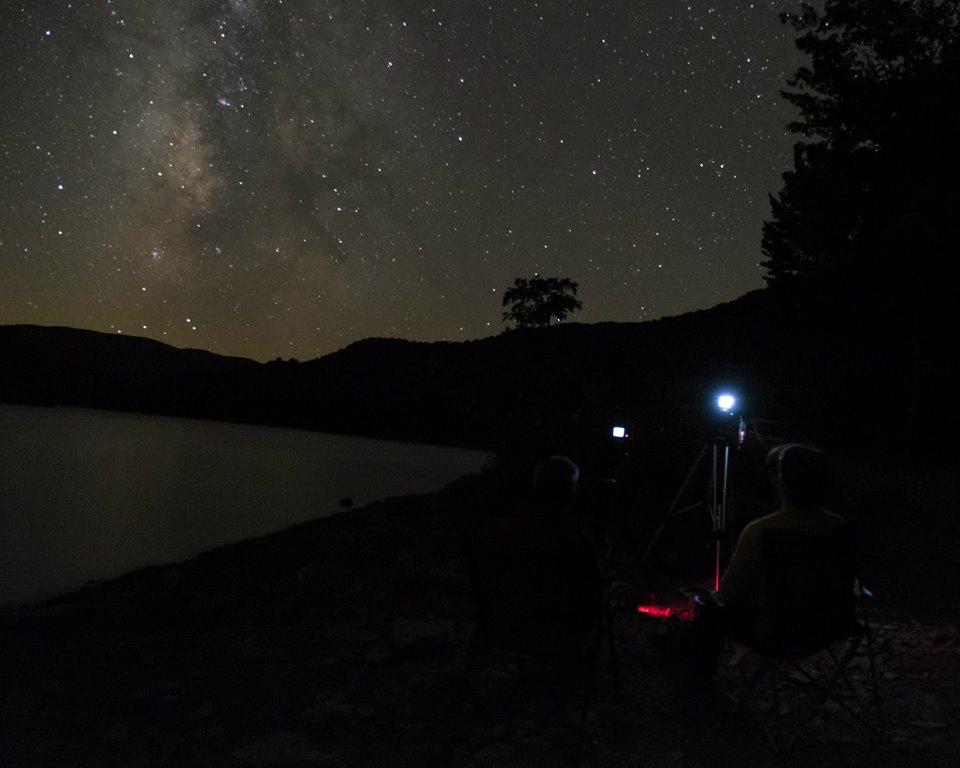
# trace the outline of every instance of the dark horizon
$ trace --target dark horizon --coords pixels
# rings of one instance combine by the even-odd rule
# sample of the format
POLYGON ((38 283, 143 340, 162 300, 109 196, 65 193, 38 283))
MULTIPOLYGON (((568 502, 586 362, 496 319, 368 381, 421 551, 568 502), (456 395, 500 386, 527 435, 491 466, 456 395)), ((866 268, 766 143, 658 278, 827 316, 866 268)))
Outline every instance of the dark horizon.
POLYGON ((725 302, 761 285, 761 227, 792 158, 789 122, 797 112, 778 92, 803 59, 776 13, 788 9, 778 0, 728 8, 697 0, 676 9, 657 2, 607 7, 462 8, 450 3, 421 8, 396 0, 375 10, 322 3, 303 9, 245 0, 216 4, 133 4, 123 8, 56 1, 5 13, 0 31, 4 110, 0 116, 0 174, 6 189, 0 221, 0 323, 39 323, 141 335, 176 345, 259 359, 313 359, 362 338, 387 336, 422 341, 475 339, 502 329, 500 298, 516 277, 559 276, 577 281, 584 307, 575 320, 630 322, 678 314, 725 302))
MULTIPOLYGON (((504 323, 498 328, 485 335, 470 339, 419 339, 381 334, 362 337, 345 342, 342 346, 310 358, 301 358, 291 355, 269 353, 261 358, 230 354, 197 345, 179 345, 166 338, 157 338, 146 333, 124 333, 118 330, 108 331, 90 327, 70 326, 53 323, 12 323, 0 323, 0 328, 30 327, 58 331, 88 333, 154 342, 170 347, 177 351, 207 353, 224 358, 235 358, 260 363, 283 361, 308 362, 340 352, 357 343, 381 341, 408 342, 414 344, 451 343, 455 344, 488 340, 515 330, 511 325, 504 323)), ((553 328, 561 326, 642 325, 696 314, 738 301, 767 288, 757 287, 740 295, 713 305, 636 321, 620 321, 600 320, 588 322, 576 315, 560 323, 554 322, 548 327, 553 328)))

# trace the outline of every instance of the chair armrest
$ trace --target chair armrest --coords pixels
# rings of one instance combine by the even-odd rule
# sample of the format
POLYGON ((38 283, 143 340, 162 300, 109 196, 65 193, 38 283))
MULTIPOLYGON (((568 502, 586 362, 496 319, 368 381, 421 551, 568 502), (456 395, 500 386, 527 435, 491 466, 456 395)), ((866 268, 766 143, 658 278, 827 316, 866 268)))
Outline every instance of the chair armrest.
POLYGON ((872 599, 874 597, 874 593, 867 587, 862 582, 858 576, 854 580, 853 590, 854 594, 857 598, 868 598, 872 599))
POLYGON ((718 593, 711 590, 699 588, 684 588, 679 590, 689 599, 697 605, 701 607, 720 608, 726 608, 725 604, 719 597, 718 593))

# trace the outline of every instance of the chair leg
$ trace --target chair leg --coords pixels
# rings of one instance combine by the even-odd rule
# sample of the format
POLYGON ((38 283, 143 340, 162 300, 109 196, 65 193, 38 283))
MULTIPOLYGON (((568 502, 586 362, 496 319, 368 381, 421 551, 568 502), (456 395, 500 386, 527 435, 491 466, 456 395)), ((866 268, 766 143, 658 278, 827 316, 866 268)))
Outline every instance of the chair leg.
POLYGON ((826 683, 820 683, 799 665, 793 665, 810 683, 819 695, 809 704, 805 714, 797 718, 793 728, 784 744, 784 748, 789 747, 803 728, 828 699, 834 702, 847 712, 849 716, 872 731, 879 732, 878 728, 871 723, 848 704, 837 697, 834 693, 834 689, 840 678, 847 678, 846 671, 847 667, 859 648, 862 638, 858 638, 850 642, 842 657, 836 661, 836 669, 826 683))
POLYGON ((613 613, 608 609, 604 611, 603 624, 603 630, 606 636, 612 672, 614 680, 614 693, 616 701, 619 701, 620 697, 619 663, 613 629, 613 613))
POLYGON ((585 659, 581 656, 583 671, 583 695, 574 764, 579 766, 583 752, 590 699, 592 692, 594 675, 600 648, 602 626, 598 626, 589 652, 585 659))
POLYGON ((851 643, 841 658, 837 659, 831 650, 831 655, 837 666, 827 683, 820 683, 800 664, 793 663, 789 666, 798 673, 812 689, 811 694, 819 694, 807 702, 792 718, 792 723, 785 732, 781 726, 783 718, 780 711, 780 677, 796 686, 804 687, 800 681, 792 679, 778 663, 760 658, 760 667, 750 680, 741 705, 747 700, 754 688, 764 675, 769 675, 772 702, 770 712, 765 716, 758 706, 757 715, 764 730, 773 753, 777 755, 789 750, 800 733, 828 698, 834 701, 850 713, 855 719, 862 720, 847 704, 836 697, 832 692, 840 677, 845 675, 845 669, 859 646, 859 640, 851 643))
MULTIPOLYGON (((848 675, 844 672, 842 675, 843 681, 851 695, 852 696, 859 701, 860 697, 848 675)), ((840 661, 837 657, 832 648, 828 648, 827 650, 836 668, 840 668, 840 661)))
POLYGON ((761 660, 758 668, 748 679, 744 690, 740 697, 737 707, 738 712, 745 706, 755 688, 768 670, 767 661, 761 660))
POLYGON ((875 663, 875 654, 873 646, 872 626, 868 606, 868 599, 873 596, 868 590, 862 589, 858 603, 861 613, 862 622, 865 629, 865 638, 867 646, 869 664, 871 676, 871 682, 873 689, 873 701, 877 716, 878 732, 882 737, 886 732, 886 724, 883 712, 882 701, 875 663))
POLYGON ((873 698, 873 702, 876 713, 879 735, 883 736, 886 732, 886 724, 883 711, 882 700, 876 667, 875 656, 872 639, 872 631, 868 624, 865 638, 866 640, 873 698))
POLYGON ((775 727, 779 726, 780 716, 779 687, 779 671, 774 664, 768 671, 771 683, 772 707, 769 718, 765 718, 758 708, 758 714, 774 754, 779 754, 783 748, 778 742, 771 724, 775 727))

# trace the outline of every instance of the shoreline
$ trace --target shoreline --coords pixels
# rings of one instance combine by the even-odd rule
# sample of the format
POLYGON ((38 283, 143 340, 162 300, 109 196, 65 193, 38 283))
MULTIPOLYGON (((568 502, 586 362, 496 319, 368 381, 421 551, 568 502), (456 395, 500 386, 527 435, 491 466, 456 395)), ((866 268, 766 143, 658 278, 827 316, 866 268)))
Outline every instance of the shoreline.
MULTIPOLYGON (((54 598, 33 609, 0 612, 0 741, 10 765, 30 766, 276 766, 282 764, 344 766, 554 766, 571 745, 566 701, 556 692, 523 692, 512 678, 485 666, 466 700, 462 675, 469 652, 474 606, 460 551, 462 530, 489 515, 510 512, 527 477, 501 469, 459 479, 435 494, 394 498, 212 550, 190 560, 143 569, 54 598)), ((665 625, 643 621, 632 611, 616 618, 623 697, 614 698, 608 665, 602 664, 590 729, 603 765, 739 766, 765 760, 763 732, 745 716, 733 719, 721 706, 688 696, 677 676, 676 661, 665 648, 665 625)), ((960 748, 951 724, 960 719, 960 696, 954 683, 960 670, 960 630, 949 622, 930 624, 880 610, 877 633, 895 739, 887 744, 864 744, 859 733, 827 723, 809 735, 791 766, 893 765, 915 760, 937 767, 957 764, 960 748)))
POLYGON ((2 505, 0 548, 0 604, 31 603, 151 565, 182 561, 225 544, 279 531, 295 524, 338 512, 346 504, 357 506, 408 493, 429 493, 496 461, 491 453, 310 432, 77 409, 55 410, 0 406, 0 501, 2 505))

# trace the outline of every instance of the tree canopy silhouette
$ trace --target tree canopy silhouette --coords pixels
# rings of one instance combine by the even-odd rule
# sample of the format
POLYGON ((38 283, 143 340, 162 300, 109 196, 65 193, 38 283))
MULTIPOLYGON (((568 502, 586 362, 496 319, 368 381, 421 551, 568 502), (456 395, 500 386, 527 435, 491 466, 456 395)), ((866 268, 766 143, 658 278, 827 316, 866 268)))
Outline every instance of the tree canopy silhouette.
POLYGON ((862 424, 869 424, 869 414, 895 411, 904 415, 904 433, 950 443, 960 430, 956 377, 946 372, 960 342, 955 309, 960 262, 955 255, 960 236, 960 41, 960 0, 824 0, 819 11, 807 2, 797 14, 780 17, 796 29, 798 49, 810 56, 810 64, 797 70, 783 95, 799 109, 799 119, 789 127, 800 139, 794 149, 794 169, 784 174, 784 188, 771 200, 772 217, 764 224, 762 246, 767 284, 794 286, 807 326, 818 323, 830 343, 818 345, 809 367, 822 366, 823 375, 810 389, 820 388, 838 416, 858 413, 862 424))
POLYGON ((810 65, 799 68, 782 95, 799 108, 800 119, 789 127, 802 138, 794 149, 794 169, 784 174, 784 186, 776 197, 771 197, 772 218, 764 224, 762 244, 766 282, 774 284, 797 278, 836 278, 842 283, 925 294, 956 278, 956 264, 950 255, 957 243, 960 162, 960 62, 960 0, 826 0, 822 12, 805 3, 800 13, 780 17, 796 29, 798 49, 810 55, 810 65))
POLYGON ((546 278, 535 276, 531 278, 516 278, 512 287, 508 288, 503 297, 502 305, 510 308, 503 313, 503 322, 512 321, 517 328, 548 326, 553 318, 561 323, 568 315, 582 308, 582 302, 576 298, 578 284, 568 278, 546 278))

